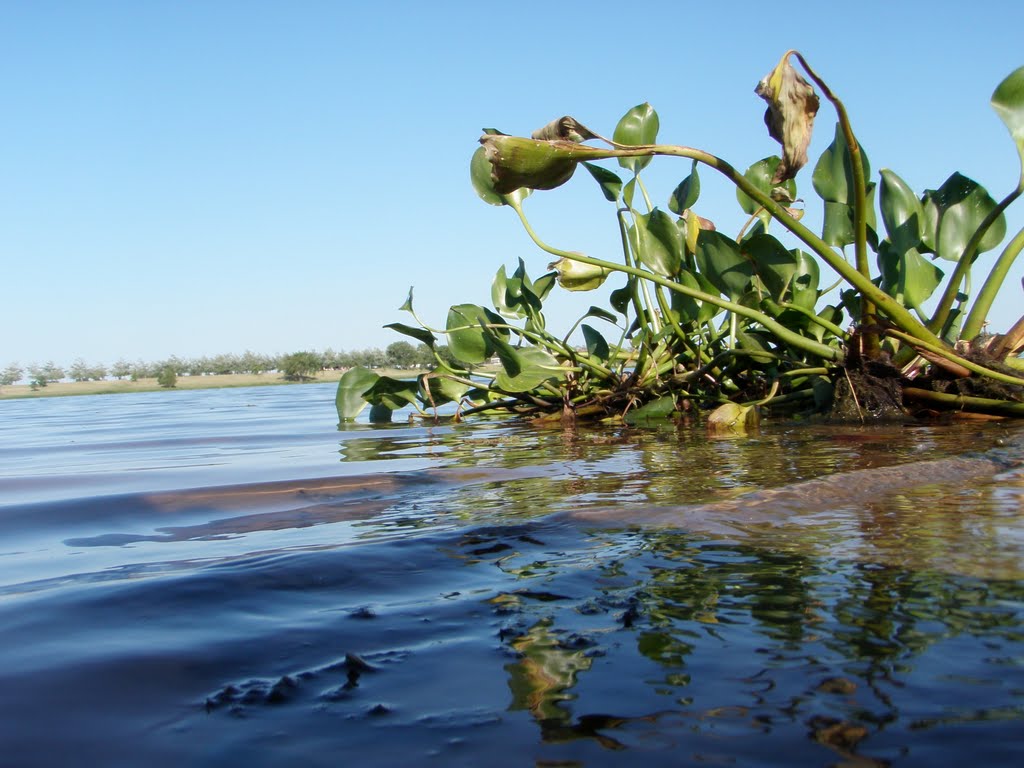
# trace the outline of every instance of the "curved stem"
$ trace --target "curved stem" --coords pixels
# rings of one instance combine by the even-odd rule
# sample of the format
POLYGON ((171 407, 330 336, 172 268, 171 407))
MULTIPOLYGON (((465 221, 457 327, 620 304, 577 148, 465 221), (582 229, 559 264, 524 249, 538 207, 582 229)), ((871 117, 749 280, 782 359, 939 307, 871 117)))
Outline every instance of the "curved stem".
POLYGON ((976 257, 981 241, 991 226, 1009 205, 1020 196, 1024 189, 1020 186, 1002 200, 985 218, 969 240, 953 272, 932 318, 927 327, 932 333, 938 333, 943 329, 948 319, 954 301, 959 290, 960 285, 976 257))
POLYGON ((761 312, 684 285, 653 273, 630 266, 622 265, 555 248, 542 241, 533 230, 517 202, 509 205, 517 212, 524 227, 535 244, 543 250, 553 255, 566 258, 606 269, 625 273, 641 279, 650 281, 668 289, 713 305, 758 322, 785 343, 826 360, 839 362, 843 359, 842 351, 806 338, 786 328, 776 321, 761 312))
POLYGON ((973 340, 980 332, 997 294, 1001 287, 1013 263, 1024 247, 1024 228, 1022 228, 1006 246, 984 283, 972 309, 966 319, 961 334, 961 338, 967 340, 973 340))
MULTIPOLYGON (((793 51, 803 68, 819 87, 834 107, 848 147, 854 184, 854 211, 855 261, 857 270, 870 281, 871 277, 867 251, 867 200, 866 183, 861 150, 852 129, 852 125, 844 105, 812 68, 798 51, 793 51)), ((867 298, 862 302, 861 325, 875 325, 875 309, 871 301, 867 298)), ((877 353, 878 339, 876 334, 866 334, 865 341, 870 343, 873 351, 877 353)))

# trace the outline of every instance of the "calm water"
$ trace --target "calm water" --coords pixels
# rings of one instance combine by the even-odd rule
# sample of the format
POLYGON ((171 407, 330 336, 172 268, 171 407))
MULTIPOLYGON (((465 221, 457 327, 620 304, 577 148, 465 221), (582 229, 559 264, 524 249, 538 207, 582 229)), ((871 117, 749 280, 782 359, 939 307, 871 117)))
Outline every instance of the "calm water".
POLYGON ((866 429, 770 426, 749 439, 708 440, 695 428, 563 430, 494 423, 336 427, 332 384, 0 402, 0 766, 453 766, 701 765, 856 766, 1017 765, 1024 746, 1024 431, 1007 425, 866 429), (904 466, 866 479, 862 469, 904 466))

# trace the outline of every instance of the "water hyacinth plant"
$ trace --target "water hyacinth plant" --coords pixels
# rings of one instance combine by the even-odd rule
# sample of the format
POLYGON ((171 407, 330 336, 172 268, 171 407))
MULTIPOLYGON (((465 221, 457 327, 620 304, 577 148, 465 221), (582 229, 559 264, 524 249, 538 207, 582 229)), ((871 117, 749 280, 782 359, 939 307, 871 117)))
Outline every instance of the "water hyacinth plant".
POLYGON ((532 242, 550 256, 547 272, 532 280, 522 259, 511 274, 502 265, 492 284, 492 306, 453 305, 443 328, 433 328, 416 317, 411 294, 403 307, 416 322, 388 326, 439 351, 443 338, 450 354, 438 357, 438 367, 414 380, 391 379, 360 368, 347 373, 338 385, 338 416, 349 420, 369 403, 376 419, 408 404, 430 417, 441 403, 458 402, 460 414, 504 410, 541 419, 623 419, 631 423, 668 418, 687 410, 727 407, 710 424, 751 425, 762 408, 772 413, 825 412, 833 418, 862 420, 949 411, 1024 417, 1024 318, 1003 334, 982 334, 989 310, 1024 242, 1024 229, 1009 239, 991 270, 979 280, 971 273, 978 255, 1003 245, 1007 232, 1003 211, 1024 192, 1024 66, 1011 73, 995 90, 991 102, 1017 148, 1022 170, 1018 186, 998 202, 977 182, 957 172, 933 190, 916 193, 892 170, 883 169, 875 180, 842 102, 797 51, 787 51, 755 89, 767 104, 765 123, 781 150, 741 172, 720 157, 691 147, 658 143, 658 113, 647 103, 629 110, 607 139, 566 115, 525 138, 486 130, 470 163, 472 184, 484 202, 514 211, 532 242), (532 191, 557 189, 583 166, 613 210, 621 237, 622 261, 599 259, 547 244, 532 228, 523 206, 532 191), (803 225, 797 184, 823 100, 837 115, 834 139, 811 168, 811 186, 825 206, 820 233, 803 225), (625 282, 610 293, 608 308, 593 306, 568 330, 557 334, 547 327, 542 309, 554 290, 591 291, 617 276, 625 282), (701 173, 710 168, 736 186, 737 203, 750 218, 737 234, 719 232, 708 212, 699 212, 701 173), (642 173, 655 157, 684 158, 689 170, 661 207, 652 203, 642 173), (475 369, 490 360, 499 364, 490 375, 475 369), (615 160, 620 173, 598 163, 615 160))

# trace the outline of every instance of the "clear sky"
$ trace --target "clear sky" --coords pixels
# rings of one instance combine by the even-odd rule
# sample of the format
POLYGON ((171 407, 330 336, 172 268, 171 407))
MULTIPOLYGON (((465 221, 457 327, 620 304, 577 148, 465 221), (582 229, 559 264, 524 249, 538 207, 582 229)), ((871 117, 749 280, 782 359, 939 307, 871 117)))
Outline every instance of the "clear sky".
MULTIPOLYGON (((413 285, 419 314, 441 327, 449 304, 488 301, 494 272, 522 257, 536 277, 551 259, 531 245, 512 212, 480 203, 468 181, 468 163, 483 126, 522 135, 566 113, 608 136, 626 109, 648 100, 661 115, 660 141, 701 147, 742 168, 778 150, 761 123, 764 107, 753 88, 787 48, 798 48, 845 102, 874 173, 891 167, 920 193, 960 169, 1001 199, 1016 183, 1020 165, 1008 134, 987 103, 995 85, 1024 61, 1024 3, 1008 0, 968 5, 944 0, 790 4, 733 2, 557 3, 166 0, 0 1, 0 262, 2 269, 0 364, 84 359, 91 363, 235 353, 382 347, 402 337, 380 326, 410 318, 397 310, 413 285)), ((541 236, 559 247, 617 259, 618 239, 611 208, 582 171, 565 188, 531 196, 526 208, 541 236)), ((705 170, 698 212, 734 233, 742 220, 730 188, 705 170)), ((547 314, 551 325, 570 324, 578 309, 605 301, 602 293, 552 296, 547 314)), ((648 185, 661 206, 690 164, 668 159, 651 166, 648 185)), ((992 319, 1002 331, 1024 311, 1017 267, 992 319)), ((835 114, 822 104, 811 162, 832 138, 835 114)), ((798 180, 812 222, 821 217, 807 168, 798 180)), ((1024 224, 1023 210, 1010 209, 1010 233, 1024 224)))

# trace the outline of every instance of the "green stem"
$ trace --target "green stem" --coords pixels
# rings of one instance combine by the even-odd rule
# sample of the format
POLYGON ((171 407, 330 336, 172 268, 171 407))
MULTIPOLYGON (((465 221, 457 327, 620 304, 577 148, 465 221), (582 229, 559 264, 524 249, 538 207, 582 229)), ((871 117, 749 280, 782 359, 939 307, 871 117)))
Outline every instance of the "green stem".
MULTIPOLYGON (((810 66, 799 52, 792 51, 808 74, 815 82, 833 105, 846 141, 850 156, 854 185, 854 204, 855 260, 857 269, 866 279, 871 280, 867 249, 867 200, 866 183, 861 150, 852 129, 852 125, 844 105, 810 66)), ((866 296, 862 306, 861 324, 871 326, 875 324, 875 308, 866 296)), ((866 334, 865 341, 871 345, 871 352, 878 352, 878 339, 876 334, 866 334)))
POLYGON ((973 340, 981 331, 995 298, 1003 283, 1013 263, 1024 247, 1024 228, 1022 228, 1008 244, 1003 251, 982 287, 975 303, 967 317, 961 333, 961 338, 967 340, 973 340))
POLYGON ((743 192, 770 213, 772 217, 815 252, 836 272, 896 325, 915 338, 935 344, 943 343, 935 333, 920 323, 909 310, 879 288, 874 283, 838 254, 822 239, 788 213, 783 206, 775 201, 724 160, 703 150, 678 145, 639 145, 628 148, 607 149, 564 142, 567 156, 580 155, 579 159, 607 159, 623 157, 662 156, 680 157, 695 160, 721 173, 743 192))
POLYGON ((785 343, 826 360, 841 362, 843 356, 841 351, 806 338, 786 328, 765 314, 747 307, 681 284, 651 272, 634 267, 610 262, 555 248, 542 241, 533 230, 525 216, 518 202, 509 202, 510 206, 517 212, 524 227, 530 237, 539 248, 553 255, 623 273, 658 284, 668 289, 748 318, 759 323, 785 343))
POLYGON ((931 403, 948 409, 976 413, 1015 417, 1024 417, 1024 403, 943 393, 913 388, 903 388, 903 394, 906 399, 931 403))

